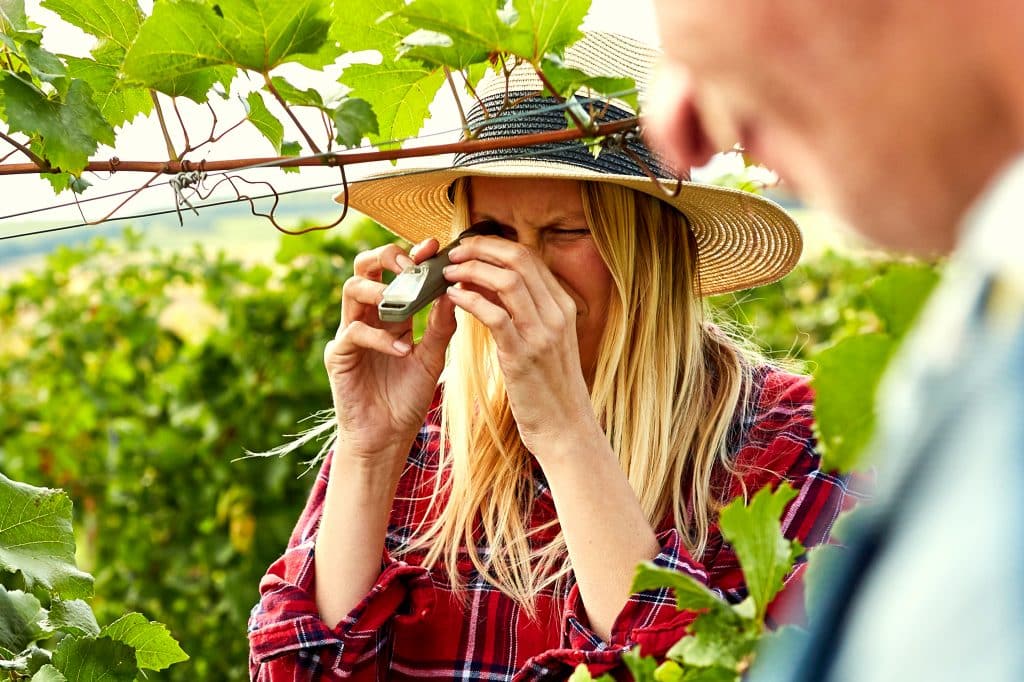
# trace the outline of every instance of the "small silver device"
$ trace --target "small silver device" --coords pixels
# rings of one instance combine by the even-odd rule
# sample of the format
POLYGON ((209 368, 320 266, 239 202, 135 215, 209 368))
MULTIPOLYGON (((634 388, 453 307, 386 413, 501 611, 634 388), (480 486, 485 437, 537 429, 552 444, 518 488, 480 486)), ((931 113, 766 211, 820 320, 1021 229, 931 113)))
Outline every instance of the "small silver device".
POLYGON ((443 293, 449 284, 443 274, 443 268, 450 264, 448 254, 465 237, 477 235, 502 235, 503 231, 499 225, 493 222, 485 222, 473 226, 460 234, 457 238, 434 256, 419 264, 407 267, 383 290, 383 299, 378 305, 379 319, 384 322, 404 322, 443 293))

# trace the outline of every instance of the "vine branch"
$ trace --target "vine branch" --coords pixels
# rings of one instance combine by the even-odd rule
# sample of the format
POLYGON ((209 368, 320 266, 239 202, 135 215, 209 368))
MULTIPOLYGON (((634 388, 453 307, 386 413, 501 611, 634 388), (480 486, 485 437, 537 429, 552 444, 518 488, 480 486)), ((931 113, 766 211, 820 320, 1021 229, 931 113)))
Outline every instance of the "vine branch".
POLYGON ((46 171, 51 170, 50 164, 42 158, 37 155, 26 146, 4 133, 0 131, 0 138, 14 147, 18 151, 22 153, 26 156, 37 166, 39 171, 46 171))
MULTIPOLYGON (((236 170, 258 166, 277 167, 338 166, 362 163, 441 155, 467 153, 499 149, 518 148, 576 140, 591 136, 584 129, 566 129, 508 137, 493 138, 485 140, 474 139, 459 142, 398 149, 363 151, 346 151, 302 157, 264 157, 241 159, 204 161, 203 166, 204 171, 223 171, 236 170)), ((140 161, 91 161, 84 170, 94 172, 98 171, 139 172, 173 174, 195 170, 197 165, 188 160, 162 162, 140 161)), ((607 135, 636 128, 641 120, 637 116, 596 125, 593 135, 607 135)), ((42 171, 36 164, 2 164, 0 168, 0 175, 38 174, 42 171)))
POLYGON ((449 85, 462 123, 464 134, 468 139, 474 136, 470 129, 468 121, 455 83, 454 82, 450 68, 445 64, 443 67, 445 78, 449 85))
POLYGON ((164 138, 169 160, 174 161, 179 158, 171 140, 160 102, 156 90, 150 89, 151 98, 154 105, 160 127, 164 138))
POLYGON ((292 110, 273 84, 271 79, 268 74, 263 74, 265 85, 268 90, 275 98, 282 107, 303 136, 312 151, 316 154, 320 154, 321 151, 312 138, 301 124, 292 110))

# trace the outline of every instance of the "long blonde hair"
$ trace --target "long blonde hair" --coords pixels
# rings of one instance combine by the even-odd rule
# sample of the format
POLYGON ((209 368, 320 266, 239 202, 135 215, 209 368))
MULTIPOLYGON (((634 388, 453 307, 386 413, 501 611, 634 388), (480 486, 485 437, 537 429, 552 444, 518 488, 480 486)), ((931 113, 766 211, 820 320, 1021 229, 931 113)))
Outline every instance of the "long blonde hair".
MULTIPOLYGON (((657 529, 669 514, 690 552, 699 559, 706 547, 710 527, 723 501, 712 487, 716 467, 731 472, 730 429, 741 420, 751 386, 753 360, 746 349, 707 320, 697 278, 695 242, 683 216, 657 198, 609 183, 581 183, 584 210, 595 244, 613 277, 614 288, 591 389, 592 405, 650 524, 657 529)), ((535 541, 558 527, 556 518, 543 527, 527 530, 536 491, 532 460, 519 439, 490 333, 464 313, 451 345, 444 380, 440 459, 429 519, 402 552, 425 551, 424 565, 441 568, 456 589, 464 585, 458 569, 460 557, 467 556, 482 578, 502 590, 533 615, 535 595, 552 588, 571 571, 565 541, 559 531, 549 543, 535 541)), ((456 184, 454 233, 463 230, 469 223, 468 182, 456 184)))

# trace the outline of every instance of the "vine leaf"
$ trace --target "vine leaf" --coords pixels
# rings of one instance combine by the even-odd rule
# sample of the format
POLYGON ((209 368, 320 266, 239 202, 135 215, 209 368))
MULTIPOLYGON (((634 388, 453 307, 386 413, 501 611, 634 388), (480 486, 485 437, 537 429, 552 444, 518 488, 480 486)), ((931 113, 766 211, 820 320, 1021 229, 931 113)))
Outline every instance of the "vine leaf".
POLYGON ((873 333, 846 338, 817 354, 813 382, 816 394, 815 407, 815 427, 823 460, 823 469, 844 472, 856 468, 860 461, 862 453, 873 434, 876 420, 875 395, 882 375, 896 344, 888 334, 873 333))
POLYGON ((40 668, 35 675, 31 678, 31 682, 67 682, 67 678, 56 668, 51 664, 46 664, 40 668))
POLYGON ((677 609, 686 610, 725 609, 726 604, 703 584, 682 572, 658 566, 652 562, 644 562, 637 568, 632 587, 633 592, 644 591, 668 587, 674 590, 676 597, 677 609))
POLYGON ((24 0, 0 0, 0 33, 11 33, 15 31, 25 30, 28 28, 24 0))
POLYGON ((9 591, 0 585, 0 648, 13 652, 20 652, 48 633, 40 626, 40 622, 46 616, 39 601, 34 595, 18 590, 9 591))
POLYGON ((373 50, 380 52, 385 62, 394 61, 401 39, 412 30, 408 23, 397 12, 405 6, 405 0, 334 0, 334 20, 329 35, 332 39, 339 41, 344 49, 354 52, 373 50))
POLYGON ((238 68, 267 74, 282 63, 298 60, 300 56, 322 55, 330 25, 327 0, 298 0, 289 4, 270 0, 221 0, 215 4, 190 0, 164 0, 156 2, 152 15, 142 24, 138 37, 125 58, 124 71, 131 80, 173 96, 184 96, 203 103, 207 92, 216 82, 227 85, 238 68))
POLYGON ((280 155, 284 134, 284 127, 280 120, 269 111, 262 96, 259 92, 252 92, 247 97, 245 101, 248 110, 247 115, 248 119, 257 129, 272 145, 276 154, 280 155))
POLYGON ((725 507, 720 513, 719 520, 723 536, 732 544, 742 569, 749 594, 753 599, 756 608, 755 617, 758 621, 762 620, 769 604, 782 587, 784 578, 790 571, 796 558, 804 550, 800 544, 786 539, 782 533, 780 522, 784 508, 798 493, 786 483, 773 491, 766 487, 757 492, 746 506, 742 498, 738 498, 725 507))
POLYGON ((513 38, 512 28, 498 12, 494 3, 480 2, 461 2, 457 0, 416 0, 398 12, 410 25, 418 30, 403 39, 403 53, 436 64, 442 64, 461 69, 471 64, 485 60, 491 52, 498 51, 513 38))
POLYGON ((133 682, 138 672, 134 650, 125 644, 106 637, 88 638, 65 637, 53 652, 52 665, 70 682, 133 682))
POLYGON ((182 662, 190 658, 171 635, 163 624, 149 621, 140 613, 129 613, 102 629, 101 635, 125 644, 134 649, 139 669, 162 670, 175 663, 182 662))
POLYGON ((901 339, 912 325, 935 285, 939 282, 939 276, 933 268, 923 264, 896 264, 871 284, 867 292, 867 297, 873 305, 874 310, 884 323, 887 333, 895 339, 901 339))
POLYGON ((548 54, 562 55, 565 49, 583 36, 580 27, 584 18, 590 10, 591 0, 564 0, 560 2, 551 2, 547 0, 512 0, 511 5, 518 17, 513 26, 512 35, 501 45, 503 49, 518 55, 536 65, 548 54))
POLYGON ((379 133, 378 121, 369 103, 359 98, 349 98, 342 102, 332 113, 332 118, 336 131, 336 139, 339 143, 349 147, 357 146, 366 135, 379 133))
POLYGON ((0 474, 0 572, 20 572, 27 589, 38 596, 56 595, 62 598, 73 599, 90 596, 92 592, 92 577, 78 570, 75 564, 75 542, 71 524, 72 503, 64 491, 36 487, 13 481, 0 474))
POLYGON ((351 95, 368 101, 376 114, 378 122, 378 133, 369 137, 375 142, 401 139, 416 135, 420 130, 428 114, 430 105, 444 81, 444 73, 439 69, 426 66, 412 60, 402 59, 396 62, 384 62, 380 65, 357 64, 349 67, 342 73, 342 82, 352 88, 351 95))
POLYGON ((125 56, 124 49, 114 45, 92 51, 94 59, 65 56, 70 77, 81 79, 88 83, 92 89, 92 97, 102 114, 112 126, 118 127, 140 115, 147 115, 152 111, 153 102, 147 88, 125 86, 119 75, 125 56))
POLYGON ((553 57, 546 57, 542 62, 541 68, 548 81, 555 90, 552 94, 565 98, 584 88, 592 89, 596 94, 613 95, 633 107, 634 111, 638 109, 638 98, 636 93, 621 94, 635 89, 636 85, 634 79, 625 77, 592 76, 578 69, 565 67, 561 60, 553 57))
POLYGON ((95 636, 99 634, 100 630, 93 612, 88 603, 80 599, 72 600, 66 600, 54 599, 51 604, 45 626, 49 631, 60 631, 79 636, 95 636))
POLYGON ((134 41, 144 18, 142 11, 134 0, 43 0, 42 6, 53 11, 66 21, 101 40, 101 47, 105 47, 104 42, 108 42, 121 48, 122 51, 127 51, 134 41))
POLYGON ((99 143, 114 145, 114 131, 92 100, 90 87, 82 80, 72 80, 64 101, 49 97, 33 84, 7 71, 0 74, 0 107, 11 130, 25 133, 39 142, 34 146, 51 166, 76 175, 85 167, 91 154, 95 152, 99 143))
POLYGON ((299 89, 284 78, 279 76, 275 76, 270 79, 274 87, 285 101, 289 104, 300 106, 306 106, 324 109, 325 105, 322 97, 318 91, 312 88, 304 90, 299 89))

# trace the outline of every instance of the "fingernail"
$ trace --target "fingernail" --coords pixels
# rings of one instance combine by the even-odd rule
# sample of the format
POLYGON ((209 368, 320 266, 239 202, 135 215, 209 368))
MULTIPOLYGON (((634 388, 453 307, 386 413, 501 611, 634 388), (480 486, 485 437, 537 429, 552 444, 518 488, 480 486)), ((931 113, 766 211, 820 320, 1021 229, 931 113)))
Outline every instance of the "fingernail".
POLYGON ((416 264, 414 260, 408 256, 404 254, 400 254, 396 257, 396 261, 404 268, 415 266, 416 264))
POLYGON ((443 268, 443 272, 446 276, 450 274, 455 271, 456 267, 455 265, 448 265, 443 268))
POLYGON ((410 352, 412 348, 410 344, 407 343, 400 340, 393 341, 393 348, 403 354, 406 354, 410 352))
POLYGON ((449 260, 452 261, 461 256, 463 252, 462 248, 459 246, 454 247, 449 253, 449 260))

